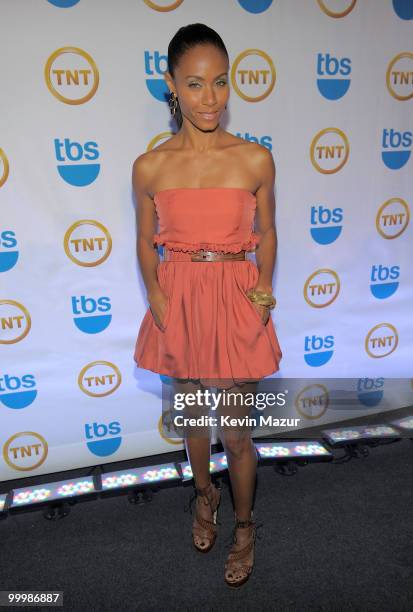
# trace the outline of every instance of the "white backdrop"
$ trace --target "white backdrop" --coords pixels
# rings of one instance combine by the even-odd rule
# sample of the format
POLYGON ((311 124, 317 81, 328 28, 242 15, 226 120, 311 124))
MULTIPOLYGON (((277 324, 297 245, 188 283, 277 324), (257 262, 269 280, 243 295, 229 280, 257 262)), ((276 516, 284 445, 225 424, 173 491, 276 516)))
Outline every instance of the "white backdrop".
MULTIPOLYGON (((206 23, 221 35, 227 47, 232 68, 231 95, 225 129, 244 138, 255 139, 273 152, 276 165, 276 218, 279 246, 273 286, 278 303, 272 314, 283 353, 279 377, 354 377, 361 390, 382 386, 387 378, 412 376, 412 228, 408 218, 412 200, 413 1, 409 0, 182 0, 0 0, 0 28, 2 63, 0 131, 0 420, 0 480, 4 480, 143 456, 183 447, 181 440, 167 440, 159 432, 162 376, 136 368, 133 353, 139 326, 148 305, 136 255, 135 214, 131 189, 131 165, 139 154, 171 136, 174 129, 164 95, 167 45, 180 26, 196 22, 206 23)), ((344 411, 327 410, 321 423, 346 417, 344 411)))

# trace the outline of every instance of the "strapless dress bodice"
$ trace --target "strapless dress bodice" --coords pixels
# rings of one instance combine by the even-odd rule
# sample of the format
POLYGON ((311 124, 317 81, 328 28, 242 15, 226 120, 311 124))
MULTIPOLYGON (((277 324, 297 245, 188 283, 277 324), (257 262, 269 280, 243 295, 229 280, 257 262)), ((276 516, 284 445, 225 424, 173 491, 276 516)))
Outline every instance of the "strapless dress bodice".
POLYGON ((256 209, 256 197, 245 188, 180 188, 168 189, 157 192, 154 196, 154 201, 159 223, 159 232, 153 235, 153 244, 158 245, 163 245, 172 250, 187 251, 197 251, 201 249, 225 252, 238 252, 242 250, 253 251, 260 242, 260 235, 254 231, 254 220, 256 209))

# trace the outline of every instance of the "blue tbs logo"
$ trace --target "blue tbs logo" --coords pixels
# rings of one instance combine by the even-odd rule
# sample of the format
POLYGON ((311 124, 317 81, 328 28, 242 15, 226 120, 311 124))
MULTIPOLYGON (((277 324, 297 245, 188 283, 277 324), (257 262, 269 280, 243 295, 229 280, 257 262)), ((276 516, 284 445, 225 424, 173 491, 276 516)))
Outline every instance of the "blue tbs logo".
POLYGON ((78 187, 82 187, 91 184, 98 176, 100 169, 100 163, 90 163, 96 161, 99 157, 98 143, 91 141, 86 142, 83 146, 79 143, 68 138, 61 140, 57 138, 54 141, 56 160, 59 162, 57 166, 59 174, 63 180, 71 185, 78 187))
POLYGON ((328 53, 324 54, 318 52, 316 69, 317 75, 317 87, 322 96, 329 100, 336 100, 341 98, 346 94, 349 89, 351 81, 349 77, 351 73, 351 62, 350 58, 341 58, 339 59, 328 53))

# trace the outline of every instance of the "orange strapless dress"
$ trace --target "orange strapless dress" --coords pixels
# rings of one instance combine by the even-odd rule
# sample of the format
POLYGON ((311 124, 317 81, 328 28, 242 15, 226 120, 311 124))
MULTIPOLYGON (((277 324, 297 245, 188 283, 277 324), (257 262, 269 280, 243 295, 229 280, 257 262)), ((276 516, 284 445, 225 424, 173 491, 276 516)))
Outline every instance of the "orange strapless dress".
POLYGON ((172 251, 170 261, 159 261, 157 270, 158 282, 168 298, 164 319, 164 332, 156 326, 150 307, 146 312, 140 326, 135 348, 134 359, 138 367, 172 377, 198 379, 206 386, 228 387, 234 384, 260 379, 278 371, 282 355, 271 316, 265 325, 246 293, 257 284, 259 273, 257 265, 251 260, 240 261, 190 262, 191 252, 201 249, 226 252, 253 251, 260 240, 260 235, 252 231, 257 201, 252 193, 242 188, 174 188, 155 193, 154 201, 159 223, 159 232, 153 236, 154 245, 164 245, 172 251))

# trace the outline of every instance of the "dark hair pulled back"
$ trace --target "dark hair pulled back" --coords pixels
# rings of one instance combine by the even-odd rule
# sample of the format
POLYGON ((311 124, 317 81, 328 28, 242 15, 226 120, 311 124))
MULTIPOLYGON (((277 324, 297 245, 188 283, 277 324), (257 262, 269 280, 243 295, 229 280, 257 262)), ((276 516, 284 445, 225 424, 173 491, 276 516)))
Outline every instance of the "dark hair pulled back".
MULTIPOLYGON (((222 39, 216 31, 204 24, 200 23, 195 23, 183 26, 175 33, 168 46, 168 70, 173 79, 175 76, 175 70, 181 58, 188 50, 193 48, 198 45, 212 44, 223 52, 229 60, 228 52, 222 39)), ((179 104, 179 100, 177 100, 176 112, 174 116, 176 120, 179 129, 181 128, 183 121, 181 110, 179 104)))

